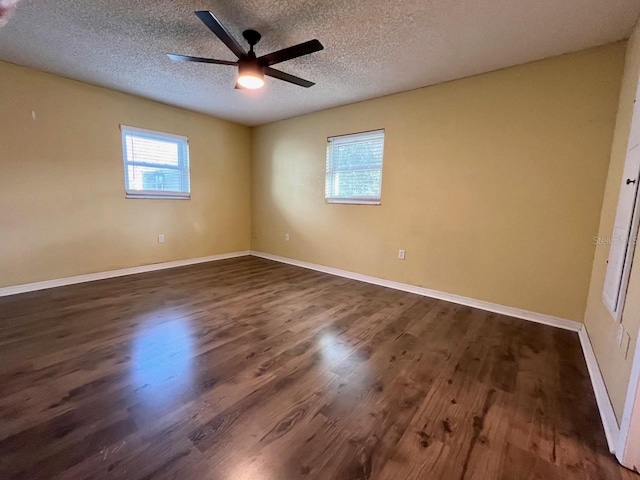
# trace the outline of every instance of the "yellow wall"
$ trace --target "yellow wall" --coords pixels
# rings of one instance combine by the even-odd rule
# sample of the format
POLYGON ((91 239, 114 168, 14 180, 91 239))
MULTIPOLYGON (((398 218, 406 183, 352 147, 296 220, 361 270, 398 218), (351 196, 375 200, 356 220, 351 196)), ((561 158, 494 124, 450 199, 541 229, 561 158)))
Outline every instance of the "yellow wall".
MULTIPOLYGON (((624 42, 287 120, 252 129, 154 102, 0 62, 0 287, 4 286, 248 249, 271 253, 579 321, 584 318, 617 415, 621 414, 632 361, 615 344, 616 326, 600 300, 609 247, 593 245, 593 235, 608 236, 612 230, 640 65, 640 30, 629 40, 621 92, 620 84, 625 58, 624 42), (186 135, 190 138, 192 200, 186 201, 125 199, 119 124, 186 135), (326 205, 323 200, 326 142, 327 136, 386 128, 382 206, 326 205), (408 251, 405 262, 396 259, 400 247, 408 251), (156 241, 160 232, 167 237, 163 245, 156 241)), ((630 352, 634 350, 640 319, 640 269, 634 269, 622 324, 632 336, 630 352)))
POLYGON ((0 62, 0 267, 0 287, 139 265, 249 249, 250 240, 250 135, 249 128, 128 95, 0 62), (185 135, 190 139, 192 197, 190 201, 125 199, 120 124, 185 135), (165 233, 166 243, 159 244, 156 237, 165 233))
MULTIPOLYGON (((599 245, 596 249, 591 280, 591 284, 585 317, 585 324, 618 419, 621 418, 628 383, 630 378, 631 364, 640 322, 640 259, 640 248, 635 251, 635 266, 632 271, 626 304, 623 311, 622 322, 631 339, 628 358, 624 358, 625 350, 617 347, 616 337, 618 325, 602 303, 602 294, 609 249, 608 245, 599 245)), ((608 175, 600 221, 599 236, 608 237, 612 235, 628 141, 634 104, 640 73, 640 24, 628 42, 625 67, 619 101, 619 105, 608 175)))
POLYGON ((291 119, 252 129, 252 249, 579 321, 583 320, 594 251, 593 236, 597 234, 624 62, 625 43, 615 44, 291 119), (324 185, 326 137, 380 128, 386 129, 381 207, 324 204, 324 185), (397 251, 406 248, 406 261, 397 260, 397 251))

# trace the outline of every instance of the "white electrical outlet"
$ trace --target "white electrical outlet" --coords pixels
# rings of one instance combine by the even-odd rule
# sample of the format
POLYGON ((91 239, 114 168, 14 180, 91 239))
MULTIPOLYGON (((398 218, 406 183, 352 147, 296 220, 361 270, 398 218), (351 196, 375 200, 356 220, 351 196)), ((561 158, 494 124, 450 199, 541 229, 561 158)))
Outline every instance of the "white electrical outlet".
POLYGON ((159 234, 158 237, 158 243, 163 243, 165 242, 165 238, 164 234, 159 234))
POLYGON ((285 236, 285 241, 289 241, 290 239, 290 237, 288 233, 286 233, 285 236))
POLYGON ((404 260, 405 258, 405 251, 404 249, 400 249, 398 253, 398 259, 404 260))
POLYGON ((624 327, 622 323, 620 323, 618 328, 616 340, 618 348, 620 348, 621 347, 624 334, 624 327))

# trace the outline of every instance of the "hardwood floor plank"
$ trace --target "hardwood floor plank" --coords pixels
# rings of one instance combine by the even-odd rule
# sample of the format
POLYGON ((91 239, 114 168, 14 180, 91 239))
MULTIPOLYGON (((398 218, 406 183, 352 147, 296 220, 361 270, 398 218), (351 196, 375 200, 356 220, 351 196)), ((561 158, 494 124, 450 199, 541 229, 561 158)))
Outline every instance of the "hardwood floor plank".
POLYGON ((516 479, 632 479, 636 475, 619 466, 609 453, 577 334, 449 303, 253 257, 244 257, 0 298, 0 479, 130 479, 401 479, 511 480, 516 479))

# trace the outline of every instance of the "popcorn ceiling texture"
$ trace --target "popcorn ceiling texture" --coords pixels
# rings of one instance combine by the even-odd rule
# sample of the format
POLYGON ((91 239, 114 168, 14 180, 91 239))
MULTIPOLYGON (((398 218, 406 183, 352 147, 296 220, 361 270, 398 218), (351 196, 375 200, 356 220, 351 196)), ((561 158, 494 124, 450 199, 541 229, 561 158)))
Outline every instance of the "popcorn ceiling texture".
POLYGON ((341 105, 430 85, 628 38, 640 10, 638 0, 478 0, 371 0, 367 1, 257 0, 238 1, 98 0, 83 3, 76 0, 24 0, 9 23, 0 30, 0 56, 2 60, 190 109, 247 125, 257 125, 341 105), (278 65, 280 69, 318 83, 308 90, 269 78, 264 89, 252 92, 234 90, 236 68, 216 65, 172 63, 164 54, 171 53, 235 60, 234 56, 194 15, 193 10, 212 10, 240 42, 243 29, 254 28, 264 36, 256 50, 259 55, 318 37, 326 50, 278 65))

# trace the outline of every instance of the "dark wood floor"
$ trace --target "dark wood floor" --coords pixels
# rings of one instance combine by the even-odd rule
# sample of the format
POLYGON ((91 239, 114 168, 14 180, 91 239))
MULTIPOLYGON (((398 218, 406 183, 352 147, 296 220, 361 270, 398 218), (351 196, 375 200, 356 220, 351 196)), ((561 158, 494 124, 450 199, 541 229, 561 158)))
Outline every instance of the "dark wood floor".
POLYGON ((237 259, 0 298, 0 478, 143 479, 155 478, 258 480, 307 478, 328 479, 634 479, 609 455, 577 334, 520 320, 251 257, 237 259))

